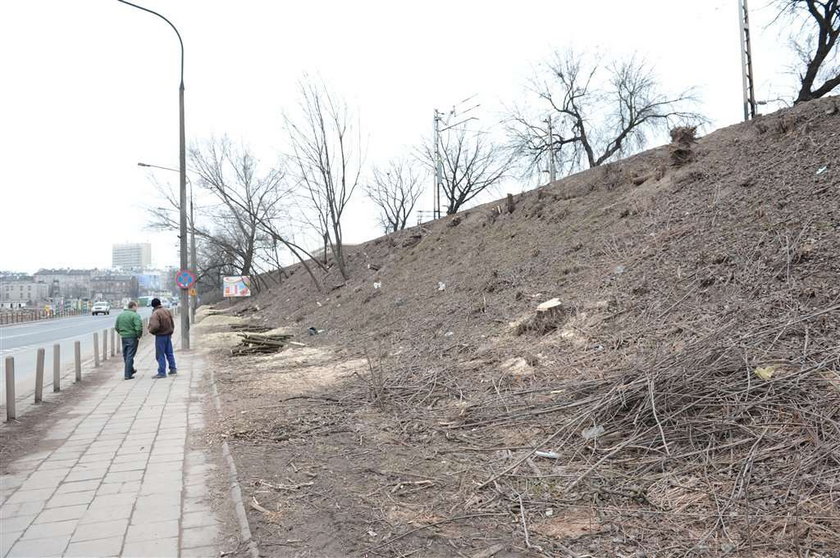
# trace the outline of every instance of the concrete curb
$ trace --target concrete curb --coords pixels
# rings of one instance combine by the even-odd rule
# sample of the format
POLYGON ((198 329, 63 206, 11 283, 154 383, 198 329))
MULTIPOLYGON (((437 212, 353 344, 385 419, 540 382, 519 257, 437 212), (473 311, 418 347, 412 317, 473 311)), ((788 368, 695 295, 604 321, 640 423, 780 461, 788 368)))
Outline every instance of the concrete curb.
MULTIPOLYGON (((242 497, 242 494, 238 480, 236 467, 229 449, 227 442, 223 440, 222 445, 222 453, 228 468, 229 492, 234 505, 234 509, 238 520, 242 541, 247 544, 249 553, 252 558, 259 558, 260 555, 256 541, 252 537, 242 497)), ((214 368, 210 366, 210 377, 214 406, 219 417, 221 417, 221 406, 220 399, 216 384, 214 368)))

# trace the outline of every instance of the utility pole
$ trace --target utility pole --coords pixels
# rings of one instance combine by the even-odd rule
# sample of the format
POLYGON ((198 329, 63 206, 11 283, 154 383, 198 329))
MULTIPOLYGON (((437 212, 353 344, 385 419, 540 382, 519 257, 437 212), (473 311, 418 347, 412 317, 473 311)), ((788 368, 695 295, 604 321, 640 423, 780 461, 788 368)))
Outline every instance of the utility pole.
POLYGON ((441 206, 440 200, 442 176, 442 164, 440 150, 440 127, 441 113, 436 109, 434 109, 434 166, 434 196, 432 216, 433 220, 441 218, 440 210, 441 206))
POLYGON ((549 183, 553 183, 556 179, 556 172, 554 148, 553 129, 552 117, 549 115, 546 121, 548 126, 548 141, 549 163, 549 183))
POLYGON ((739 22, 741 46, 742 82, 743 108, 745 121, 755 117, 756 113, 756 104, 754 90, 754 79, 749 26, 748 4, 747 0, 739 0, 738 4, 739 14, 739 22))

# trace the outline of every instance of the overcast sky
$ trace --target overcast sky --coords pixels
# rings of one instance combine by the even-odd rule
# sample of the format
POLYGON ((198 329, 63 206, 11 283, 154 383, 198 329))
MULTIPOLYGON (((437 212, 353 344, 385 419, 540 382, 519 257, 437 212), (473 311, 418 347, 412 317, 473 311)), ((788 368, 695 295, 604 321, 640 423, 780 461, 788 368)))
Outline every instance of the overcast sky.
MULTIPOLYGON (((675 92, 694 86, 701 102, 698 109, 711 119, 713 129, 739 122, 742 116, 737 0, 604 0, 597 2, 522 0, 515 2, 432 0, 423 2, 308 0, 282 2, 271 0, 136 0, 140 4, 164 14, 178 27, 185 44, 186 124, 188 145, 225 134, 253 149, 268 166, 285 147, 282 114, 297 104, 297 83, 304 73, 317 75, 358 111, 370 166, 407 153, 431 132, 433 108, 445 110, 464 98, 476 94, 484 127, 499 121, 503 106, 525 101, 524 87, 534 68, 557 48, 597 49, 606 56, 640 54, 652 62, 665 88, 675 92)), ((146 229, 149 209, 161 204, 147 171, 137 167, 137 162, 178 167, 178 95, 179 49, 175 34, 161 19, 113 0, 4 0, 0 22, 0 174, 3 214, 0 218, 0 270, 34 271, 42 267, 108 267, 113 243, 151 241, 155 265, 178 264, 177 239, 173 233, 153 233, 146 229)), ((767 26, 775 11, 754 0, 751 5, 758 98, 789 94, 793 83, 779 30, 767 26)), ((359 194, 345 225, 345 240, 351 244, 378 236, 374 211, 359 194)), ((177 184, 177 173, 153 171, 158 180, 177 184)), ((420 208, 431 209, 431 191, 421 199, 420 208)))

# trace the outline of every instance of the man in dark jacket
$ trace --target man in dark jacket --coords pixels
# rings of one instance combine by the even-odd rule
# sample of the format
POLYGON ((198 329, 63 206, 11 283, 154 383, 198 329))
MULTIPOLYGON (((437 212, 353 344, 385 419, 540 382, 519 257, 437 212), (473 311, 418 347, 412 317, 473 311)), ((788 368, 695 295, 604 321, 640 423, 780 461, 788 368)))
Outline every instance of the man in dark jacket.
POLYGON ((143 330, 143 325, 140 317, 137 313, 137 303, 134 301, 130 301, 126 309, 117 317, 114 329, 121 338, 122 344, 122 351, 124 362, 124 379, 128 380, 133 379, 136 372, 134 365, 134 359, 138 349, 139 344, 139 340, 142 336, 143 330))
POLYGON ((158 363, 158 369, 157 374, 152 378, 165 378, 167 361, 169 364, 169 375, 175 375, 177 371, 171 338, 174 331, 174 320, 172 315, 167 309, 162 306, 159 298, 154 298, 151 302, 153 309, 152 315, 149 320, 148 329, 151 334, 155 335, 155 345, 156 359, 158 363))

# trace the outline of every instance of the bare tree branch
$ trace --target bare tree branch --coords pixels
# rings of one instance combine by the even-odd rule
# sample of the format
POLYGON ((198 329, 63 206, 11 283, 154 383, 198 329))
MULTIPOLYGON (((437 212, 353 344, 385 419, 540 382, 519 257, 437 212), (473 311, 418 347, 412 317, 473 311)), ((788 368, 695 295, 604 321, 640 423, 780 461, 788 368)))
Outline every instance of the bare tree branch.
POLYGON ((795 104, 825 96, 840 85, 840 54, 838 54, 838 38, 840 38, 840 0, 775 0, 781 11, 775 21, 781 20, 783 14, 787 14, 789 18, 798 24, 799 31, 793 34, 791 40, 794 49, 803 67, 799 74, 800 85, 795 104))
POLYGON ((370 199, 380 208, 379 221, 385 233, 394 232, 405 228, 410 214, 422 192, 420 178, 408 162, 401 160, 393 160, 384 169, 374 168, 372 182, 365 187, 366 192, 370 199))
MULTIPOLYGON (((502 179, 508 172, 510 157, 502 147, 493 143, 481 132, 469 132, 464 125, 441 135, 440 153, 442 160, 442 193, 446 199, 446 214, 455 214, 467 203, 502 179)), ((435 164, 434 145, 423 146, 423 160, 434 172, 435 164)))
POLYGON ((532 174, 552 156, 559 171, 568 173, 597 166, 644 148, 649 133, 679 124, 694 124, 705 121, 699 114, 685 109, 694 100, 687 92, 672 97, 664 94, 651 68, 643 61, 636 58, 608 65, 589 63, 585 57, 571 51, 556 52, 553 59, 543 67, 542 76, 533 79, 530 88, 539 101, 540 109, 528 115, 521 109, 515 109, 507 120, 508 148, 525 168, 526 172, 532 174), (551 139, 546 123, 549 117, 552 125, 551 139))
POLYGON ((286 116, 286 128, 289 133, 299 182, 305 191, 312 209, 316 212, 319 233, 330 248, 343 277, 348 278, 343 251, 342 216, 359 182, 362 164, 361 142, 347 106, 333 97, 323 85, 304 80, 300 85, 302 118, 296 120, 286 116))

